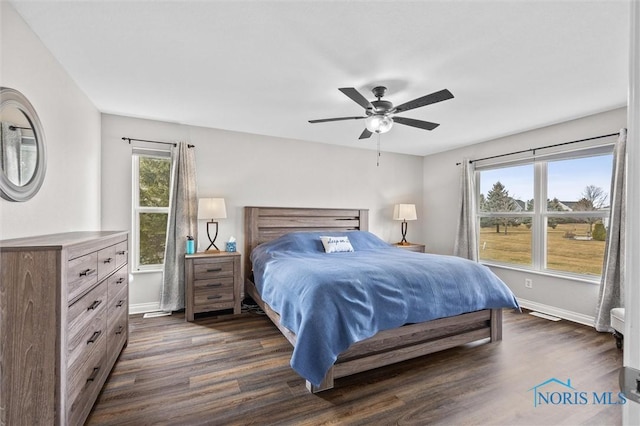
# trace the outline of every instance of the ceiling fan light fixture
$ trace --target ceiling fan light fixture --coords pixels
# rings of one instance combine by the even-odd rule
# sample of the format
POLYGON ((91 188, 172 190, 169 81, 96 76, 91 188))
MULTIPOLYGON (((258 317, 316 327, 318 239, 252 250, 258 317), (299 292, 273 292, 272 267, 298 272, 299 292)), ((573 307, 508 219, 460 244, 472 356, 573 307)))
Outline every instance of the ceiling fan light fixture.
POLYGON ((385 133, 389 131, 392 127, 394 122, 392 118, 387 115, 379 114, 373 114, 366 118, 365 125, 368 130, 373 133, 385 133))

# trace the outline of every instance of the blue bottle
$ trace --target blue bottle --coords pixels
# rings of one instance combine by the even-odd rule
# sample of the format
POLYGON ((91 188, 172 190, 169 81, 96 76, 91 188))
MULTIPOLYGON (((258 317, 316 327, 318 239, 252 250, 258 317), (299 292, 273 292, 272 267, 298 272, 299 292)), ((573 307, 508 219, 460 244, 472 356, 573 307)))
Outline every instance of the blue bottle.
POLYGON ((186 254, 194 254, 195 252, 195 244, 194 240, 192 236, 187 236, 186 247, 186 254))

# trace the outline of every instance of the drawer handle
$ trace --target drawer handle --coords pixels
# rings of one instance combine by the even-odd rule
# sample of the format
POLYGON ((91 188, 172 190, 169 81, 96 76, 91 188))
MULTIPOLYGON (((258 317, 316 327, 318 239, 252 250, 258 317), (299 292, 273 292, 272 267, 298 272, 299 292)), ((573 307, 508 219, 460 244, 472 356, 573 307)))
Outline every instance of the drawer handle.
POLYGON ((105 264, 111 263, 112 259, 111 257, 108 258, 103 261, 104 265, 105 264))
POLYGON ((93 310, 95 309, 101 304, 102 300, 96 300, 86 309, 89 310, 93 310))
POLYGON ((122 284, 120 283, 124 282, 125 279, 122 277, 120 278, 116 281, 116 284, 122 284))
POLYGON ((91 382, 95 380, 97 376, 99 371, 100 371, 100 367, 94 367, 94 368, 90 376, 88 377, 86 381, 89 382, 91 382))
POLYGON ((122 334, 122 333, 124 329, 125 328, 121 325, 120 325, 115 333, 117 335, 122 334))
POLYGON ((87 345, 93 343, 98 339, 102 332, 101 330, 94 332, 92 336, 88 339, 86 343, 87 345))
POLYGON ((120 250, 122 251, 117 251, 116 254, 119 255, 125 255, 126 253, 126 251, 124 250, 120 250))
POLYGON ((221 287, 222 285, 222 283, 209 283, 205 286, 208 287, 221 287))
POLYGON ((96 272, 96 269, 88 269, 81 271, 79 274, 80 277, 85 276, 91 275, 92 274, 96 272))
POLYGON ((206 298, 209 300, 219 299, 223 297, 222 295, 211 295, 206 298))
POLYGON ((207 272, 218 272, 222 271, 222 268, 220 267, 217 268, 207 269, 207 272))
POLYGON ((120 300, 116 305, 117 308, 118 306, 118 308, 123 306, 124 302, 124 300, 120 300))

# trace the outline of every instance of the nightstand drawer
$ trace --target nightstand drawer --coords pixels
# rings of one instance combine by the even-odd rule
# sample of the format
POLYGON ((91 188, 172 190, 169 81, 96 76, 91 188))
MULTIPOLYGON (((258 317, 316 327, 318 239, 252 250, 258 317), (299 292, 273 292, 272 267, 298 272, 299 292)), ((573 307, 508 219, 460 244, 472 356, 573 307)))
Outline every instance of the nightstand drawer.
POLYGON ((207 280, 198 280, 194 282, 194 306, 198 307, 202 305, 208 305, 214 303, 233 301, 234 299, 234 277, 224 277, 220 278, 207 280))
POLYGON ((205 259, 194 259, 194 276, 195 280, 203 280, 220 277, 233 277, 234 273, 234 264, 233 260, 205 259))
POLYGON ((205 291, 196 291, 194 294, 194 307, 196 310, 199 308, 212 305, 214 305, 225 302, 234 302, 234 296, 233 287, 229 287, 215 292, 205 291))
POLYGON ((217 277, 205 280, 196 280, 194 283, 194 291, 207 291, 213 293, 219 292, 222 290, 233 289, 234 283, 234 277, 233 276, 229 277, 217 277))

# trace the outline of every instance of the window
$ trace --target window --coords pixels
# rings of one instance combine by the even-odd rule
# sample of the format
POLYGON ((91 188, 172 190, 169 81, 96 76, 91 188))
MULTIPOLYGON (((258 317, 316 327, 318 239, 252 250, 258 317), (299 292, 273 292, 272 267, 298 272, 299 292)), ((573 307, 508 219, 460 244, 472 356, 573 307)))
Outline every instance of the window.
POLYGON ((612 145, 565 153, 551 155, 541 159, 501 165, 497 164, 476 167, 476 179, 478 198, 477 215, 479 234, 479 258, 482 262, 583 277, 595 278, 601 276, 609 212, 609 195, 612 171, 612 145))
POLYGON ((159 269, 164 262, 164 253, 166 241, 166 232, 169 208, 171 161, 169 152, 134 149, 133 156, 133 233, 134 269, 141 270, 159 269))

